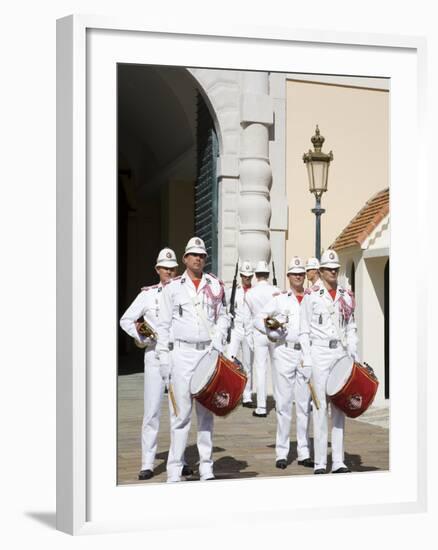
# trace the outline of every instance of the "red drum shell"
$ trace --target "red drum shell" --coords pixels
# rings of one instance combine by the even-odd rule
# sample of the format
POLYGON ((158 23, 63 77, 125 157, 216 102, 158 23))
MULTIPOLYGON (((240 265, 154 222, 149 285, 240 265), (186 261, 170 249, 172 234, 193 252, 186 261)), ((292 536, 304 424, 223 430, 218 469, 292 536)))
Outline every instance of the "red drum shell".
POLYGON ((338 408, 344 412, 348 417, 355 418, 361 415, 366 411, 373 401, 377 391, 379 383, 375 376, 370 373, 367 368, 357 362, 353 362, 353 366, 349 377, 344 386, 335 394, 330 397, 331 402, 338 408))
MULTIPOLYGON (((236 364, 219 353, 213 373, 209 378, 205 385, 198 391, 192 394, 201 404, 217 416, 226 416, 237 406, 241 399, 247 380, 245 373, 241 372, 236 364)), ((203 368, 202 364, 196 368, 203 368)))

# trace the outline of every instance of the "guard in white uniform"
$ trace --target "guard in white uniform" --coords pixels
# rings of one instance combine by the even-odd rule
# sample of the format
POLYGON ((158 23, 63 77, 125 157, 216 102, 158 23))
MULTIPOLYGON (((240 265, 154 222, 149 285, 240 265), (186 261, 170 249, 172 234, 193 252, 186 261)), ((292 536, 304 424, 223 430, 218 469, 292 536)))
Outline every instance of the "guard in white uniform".
MULTIPOLYGON (((354 317, 354 298, 351 292, 339 286, 337 282, 340 264, 337 252, 329 249, 322 254, 320 271, 321 279, 318 284, 307 290, 301 306, 300 341, 303 351, 303 366, 312 368, 312 380, 320 405, 319 411, 315 406, 313 412, 315 444, 315 474, 326 473, 328 429, 328 414, 326 392, 326 383, 332 367, 335 361, 346 354, 357 360, 357 332, 354 317)), ((344 449, 343 445, 345 414, 331 403, 332 429, 331 433, 332 455, 332 473, 346 473, 350 471, 344 463, 344 449)))
POLYGON ((320 276, 319 270, 320 266, 319 259, 312 257, 307 259, 306 266, 306 270, 307 286, 310 287, 318 283, 320 276))
POLYGON ((259 261, 256 266, 255 273, 257 283, 245 293, 245 304, 243 314, 243 322, 246 329, 246 337, 250 345, 254 350, 254 368, 256 379, 257 407, 252 416, 259 417, 267 417, 266 407, 268 359, 271 353, 270 343, 266 335, 255 327, 254 324, 262 309, 271 299, 276 292, 278 292, 278 288, 268 283, 269 269, 265 261, 259 261))
POLYGON ((290 443, 290 432, 293 402, 295 398, 297 433, 297 450, 298 464, 312 468, 314 464, 310 457, 308 432, 309 428, 310 403, 311 397, 308 383, 311 373, 311 368, 304 369, 302 365, 302 353, 299 339, 301 302, 304 296, 304 285, 305 271, 304 262, 298 257, 293 257, 289 265, 287 273, 290 285, 290 290, 277 293, 261 311, 255 322, 256 329, 267 334, 269 340, 273 342, 272 346, 274 391, 276 406, 277 425, 276 442, 276 467, 282 469, 287 468, 290 443), (281 325, 275 329, 270 329, 268 320, 275 320, 281 325))
MULTIPOLYGON (((159 363, 155 354, 156 341, 139 333, 138 329, 140 325, 139 319, 143 318, 156 333, 159 316, 163 287, 175 276, 178 265, 174 251, 165 247, 158 255, 155 269, 160 279, 159 284, 142 288, 140 293, 126 311, 120 321, 121 328, 134 339, 138 347, 145 348, 144 361, 144 411, 141 440, 142 452, 142 463, 139 475, 140 480, 150 479, 153 475, 155 457, 157 449, 157 443, 162 396, 164 392, 164 383, 160 373, 159 363)), ((185 475, 190 475, 191 471, 186 465, 185 475)), ((170 415, 172 420, 173 412, 170 408, 170 415)))
MULTIPOLYGON (((183 275, 172 280, 164 289, 158 331, 157 353, 159 357, 161 374, 164 380, 170 381, 175 397, 178 413, 173 425, 167 470, 168 482, 181 481, 184 453, 190 428, 193 399, 190 392, 190 381, 198 362, 205 354, 205 350, 215 349, 222 352, 227 333, 228 321, 226 313, 223 283, 213 275, 203 273, 207 253, 203 240, 194 236, 188 241, 183 259, 186 269, 183 275), (169 359, 169 339, 173 330, 174 346, 169 359)), ((195 400, 195 407, 198 424, 197 443, 200 459, 199 470, 200 480, 214 479, 212 453, 213 414, 195 400)))
MULTIPOLYGON (((251 283, 254 273, 253 267, 249 261, 243 261, 240 267, 241 284, 238 284, 236 289, 234 309, 234 327, 231 331, 231 337, 227 351, 227 355, 231 360, 234 356, 240 360, 247 376, 247 382, 243 392, 242 401, 243 407, 253 408, 252 395, 252 371, 253 353, 245 336, 246 330, 244 323, 243 311, 245 294, 251 287, 251 283)), ((228 288, 226 294, 229 316, 230 318, 230 303, 232 288, 228 288)))

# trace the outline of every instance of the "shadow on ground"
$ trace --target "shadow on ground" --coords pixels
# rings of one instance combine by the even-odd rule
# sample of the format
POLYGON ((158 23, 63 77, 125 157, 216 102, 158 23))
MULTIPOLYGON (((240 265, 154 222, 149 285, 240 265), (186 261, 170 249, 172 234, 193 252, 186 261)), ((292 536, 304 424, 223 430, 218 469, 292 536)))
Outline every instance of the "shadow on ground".
POLYGON ((25 512, 26 516, 52 529, 56 529, 56 512, 25 512))

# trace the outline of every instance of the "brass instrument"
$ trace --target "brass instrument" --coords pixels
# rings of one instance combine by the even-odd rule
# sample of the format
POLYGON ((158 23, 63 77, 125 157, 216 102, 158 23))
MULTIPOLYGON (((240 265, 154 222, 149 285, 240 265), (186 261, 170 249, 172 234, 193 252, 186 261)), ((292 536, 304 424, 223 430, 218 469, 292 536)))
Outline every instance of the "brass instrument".
MULTIPOLYGON (((150 339, 156 341, 158 336, 156 332, 148 322, 144 320, 140 321, 142 322, 137 322, 136 325, 137 331, 140 335, 150 339)), ((141 342, 135 339, 135 344, 138 348, 143 349, 147 347, 147 343, 141 342)))
MULTIPOLYGON (((271 331, 282 330, 283 330, 286 325, 287 325, 287 322, 283 322, 283 323, 277 320, 276 318, 268 316, 264 321, 266 329, 271 331)), ((267 337, 271 342, 275 343, 277 340, 271 337, 272 336, 268 333, 267 332, 267 337)))
POLYGON ((270 330, 274 330, 283 329, 287 323, 278 321, 276 318, 268 316, 264 321, 266 328, 270 330))
POLYGON ((148 337, 153 340, 157 340, 158 336, 156 332, 152 327, 147 321, 143 320, 137 327, 137 332, 138 330, 139 334, 145 337, 148 337))

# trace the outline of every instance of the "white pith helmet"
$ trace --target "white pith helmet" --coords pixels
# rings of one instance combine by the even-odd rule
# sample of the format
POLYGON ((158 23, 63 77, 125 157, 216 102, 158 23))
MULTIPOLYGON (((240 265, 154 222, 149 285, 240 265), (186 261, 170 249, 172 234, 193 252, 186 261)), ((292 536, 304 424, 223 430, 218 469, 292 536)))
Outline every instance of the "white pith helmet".
POLYGON ((239 273, 242 275, 247 276, 253 276, 254 274, 254 270, 252 265, 249 261, 245 261, 241 264, 239 273))
POLYGON ((312 269, 318 269, 320 268, 320 264, 318 259, 314 257, 311 257, 310 259, 309 257, 306 263, 306 271, 312 269))
POLYGON ((269 268, 266 262, 262 260, 260 261, 258 261, 256 265, 255 272, 256 274, 259 273, 269 274, 270 272, 269 268))
POLYGON ((332 249, 327 249, 322 255, 320 263, 320 267, 323 268, 339 268, 340 264, 338 255, 336 251, 332 249))
POLYGON ((196 254, 203 254, 207 255, 207 253, 204 241, 198 237, 192 237, 188 242, 186 246, 184 256, 191 253, 196 254))
POLYGON ((176 268, 178 265, 175 252, 169 248, 163 248, 159 253, 156 262, 156 267, 176 268))
POLYGON ((294 256, 289 263, 287 274, 294 273, 298 274, 301 273, 305 274, 305 268, 304 263, 302 259, 296 256, 294 256))

